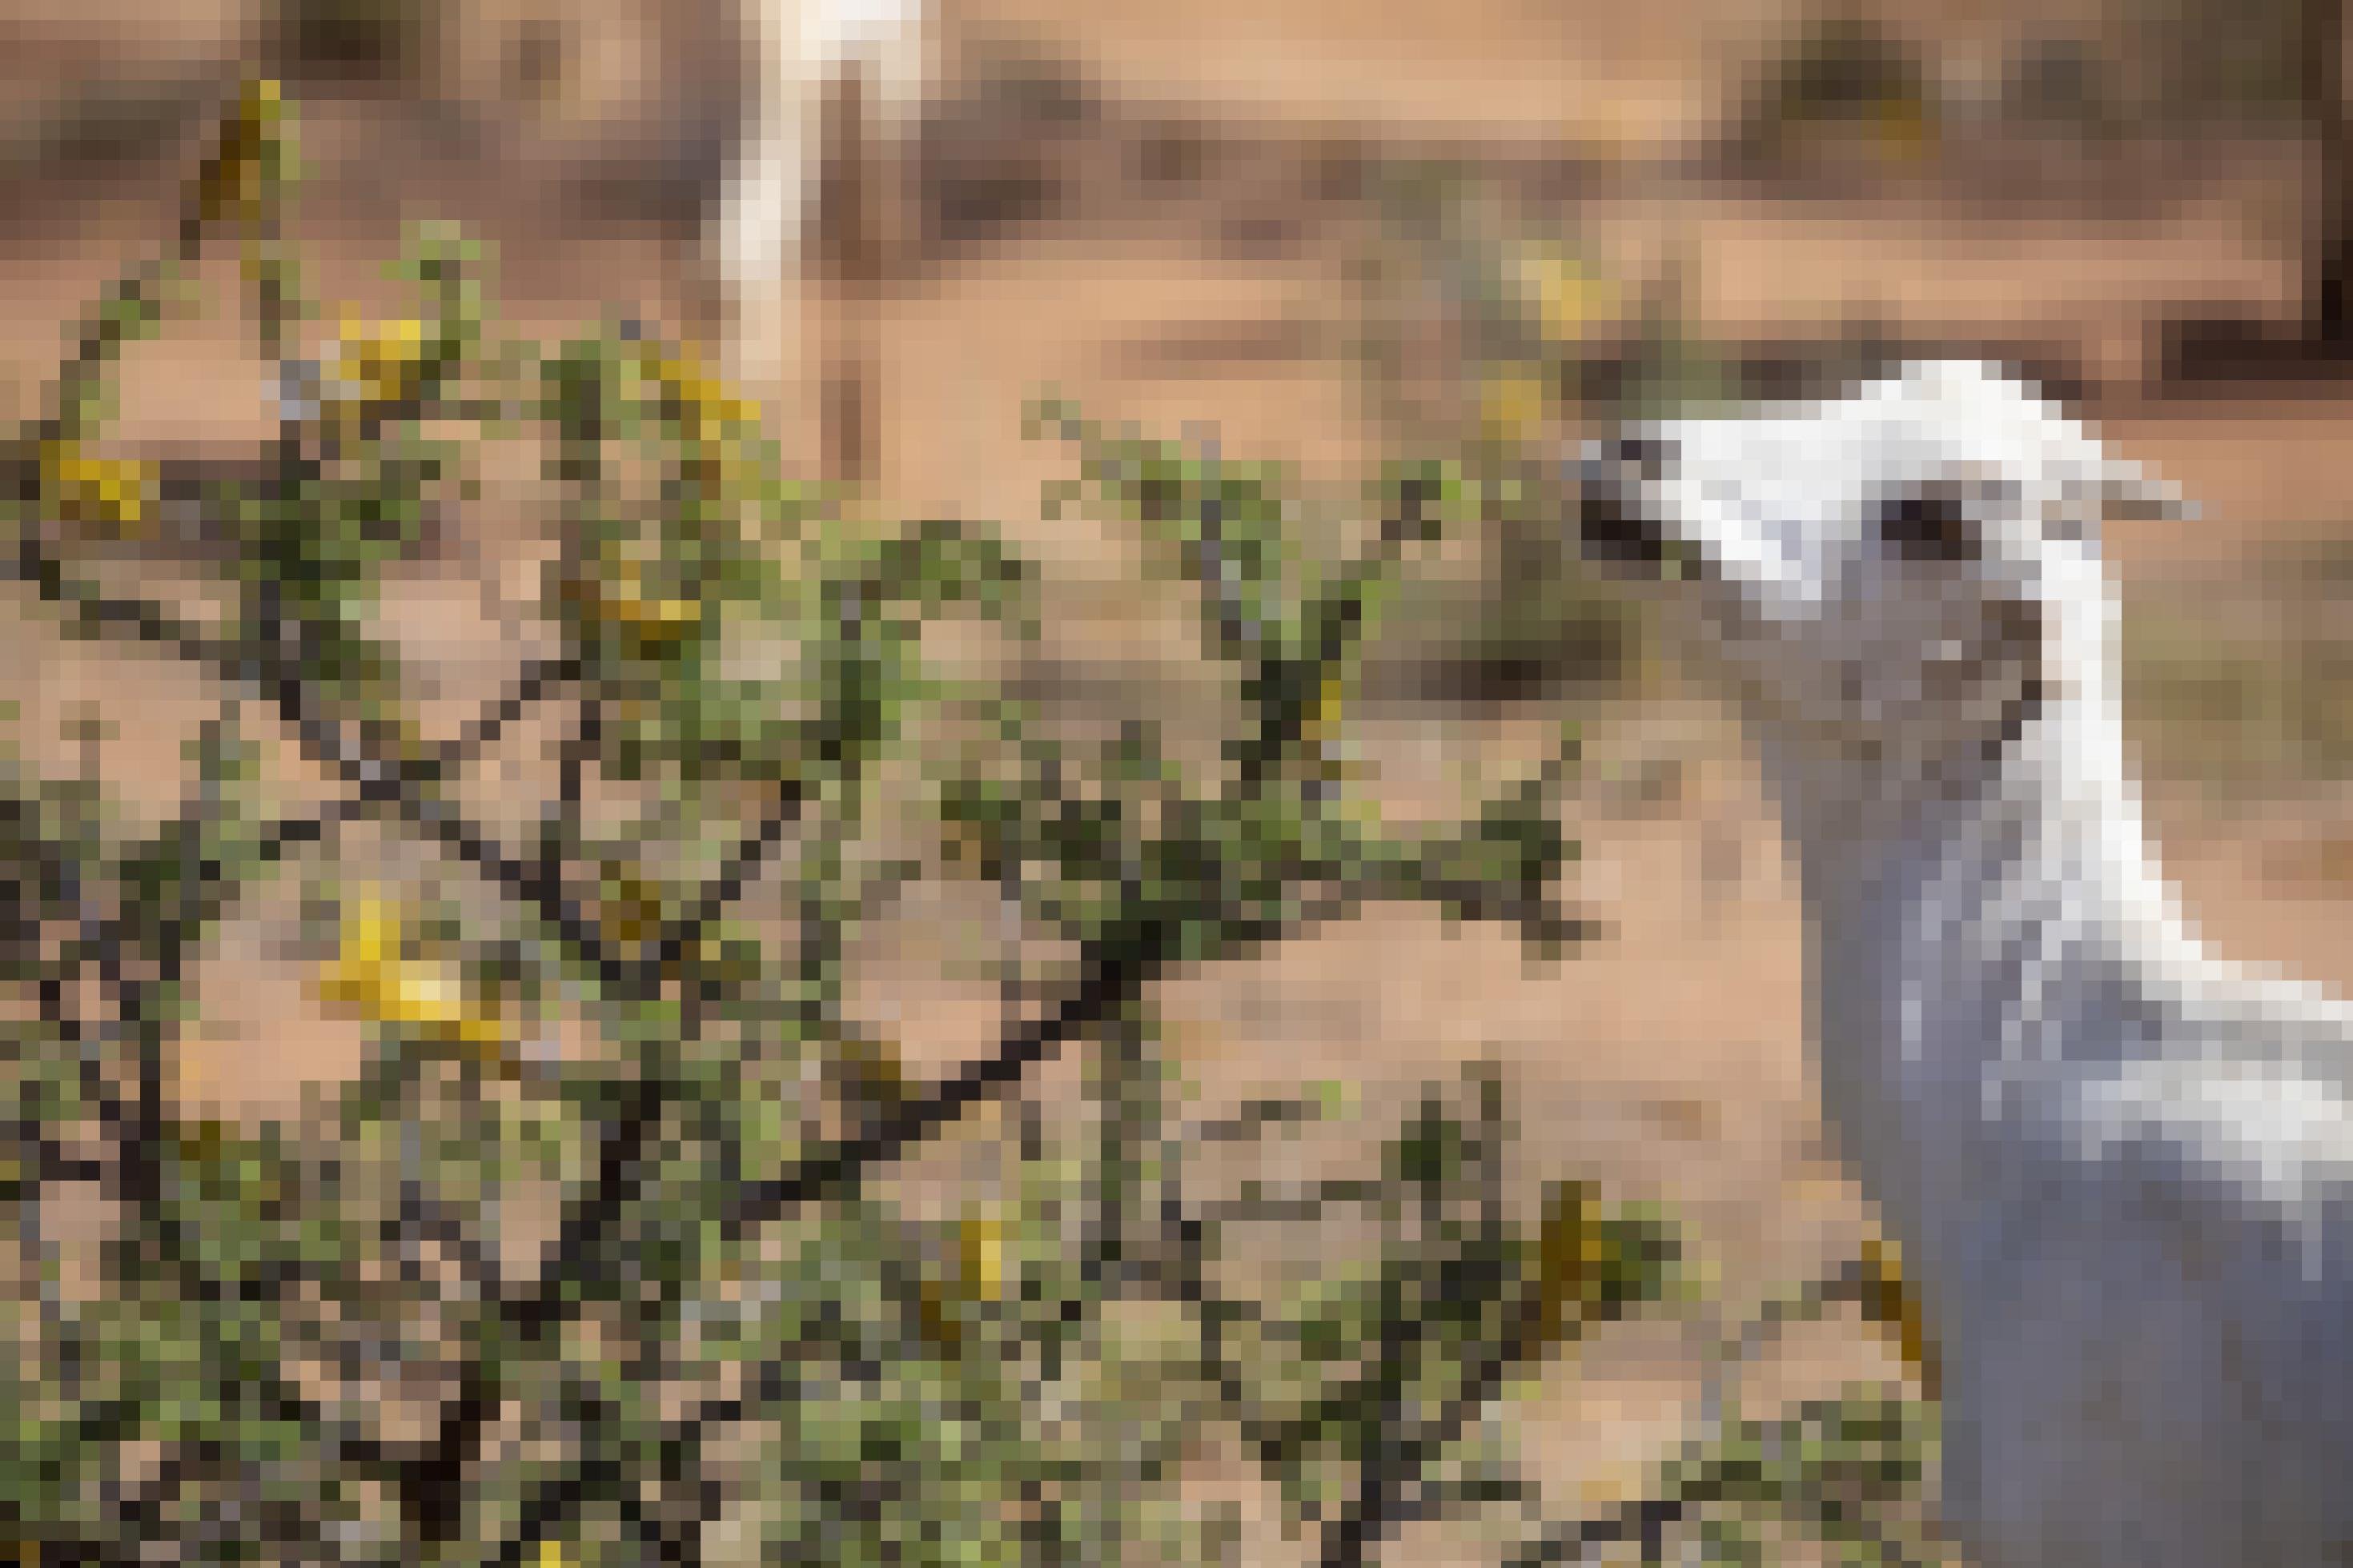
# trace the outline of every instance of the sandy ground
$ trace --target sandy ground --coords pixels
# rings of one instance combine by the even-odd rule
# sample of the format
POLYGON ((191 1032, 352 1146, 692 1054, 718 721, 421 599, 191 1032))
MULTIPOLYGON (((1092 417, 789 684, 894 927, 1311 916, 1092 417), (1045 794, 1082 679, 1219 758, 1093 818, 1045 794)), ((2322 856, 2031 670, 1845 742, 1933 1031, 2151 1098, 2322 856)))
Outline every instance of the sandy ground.
MULTIPOLYGON (((1816 1127, 1806 1067, 1802 911, 1750 773, 1719 719, 1697 701, 1575 698, 1493 716, 1410 704, 1364 715, 1377 794, 1400 816, 1440 811, 1465 761, 1509 756, 1545 723, 1577 711, 1597 734, 1577 894, 1614 931, 1551 973, 1526 970, 1509 937, 1390 911, 1162 987, 1170 1047, 1198 1088, 1204 1111, 1325 1077, 1356 1083, 1376 1128, 1427 1079, 1490 1058, 1515 1076, 1524 1193, 1549 1177, 1590 1176, 1610 1194, 1677 1204, 1735 1305, 1842 1256, 1869 1223, 1816 1127), (1661 750, 1685 763, 1669 797, 1630 808, 1611 780, 1661 750)), ((1099 701, 1166 704, 1183 673, 1184 631, 1130 585, 1131 553, 1088 525, 1041 518, 1038 486, 1064 470, 1060 454, 1020 439, 1021 400, 1053 384, 1101 416, 1166 431, 1213 424, 1229 453, 1293 457, 1313 479, 1342 480, 1380 446, 1344 363, 1314 346, 1347 320, 1345 225, 1315 227, 1271 254, 1234 254, 1210 200, 1200 221, 1064 222, 972 249, 904 289, 883 316, 884 505, 997 520, 1048 563, 1060 597, 1054 653, 1095 672, 1099 701)), ((1420 5, 1208 0, 1207 10, 1007 3, 997 16, 1090 57, 1120 100, 1313 136, 1377 121, 1388 135, 1652 144, 1704 118, 1715 90, 1696 61, 1735 55, 1755 7, 1716 0, 1725 15, 1470 0, 1438 34, 1420 5)), ((1926 208, 1778 207, 1725 193, 1638 194, 1581 209, 1582 222, 1637 250, 1667 227, 1698 237, 1701 317, 1736 332, 1820 332, 1860 308, 1920 331, 2104 344, 2135 380, 2141 323, 2184 300, 2281 309, 2292 279, 2279 247, 2249 236, 2247 206, 2281 199, 2276 176, 2143 222, 2026 220, 1959 233, 1926 208)), ((2264 605, 2251 562, 2344 532, 2353 467, 2345 402, 2310 393, 2227 403, 2121 392, 2094 412, 2110 436, 2200 499, 2207 521, 2126 531, 2112 543, 2127 605, 2264 605)), ((2235 806, 2218 805, 2189 769, 2148 782, 2160 837, 2191 909, 2221 948, 2353 986, 2353 798, 2326 778, 2271 776, 2235 806)), ((642 229, 563 225, 526 202, 518 216, 481 178, 368 167, 368 121, 321 117, 322 291, 382 298, 361 261, 389 241, 365 213, 457 210, 498 235, 512 323, 546 330, 613 306, 666 315, 681 284, 675 244, 642 229)), ((1705 1323, 1672 1318, 1606 1332, 1516 1412, 1556 1512, 1620 1494, 1688 1428, 1705 1323)), ((15 672, 27 750, 62 763, 55 732, 77 702, 98 701, 117 725, 100 766, 141 814, 170 810, 204 682, 158 660, 65 647, 25 616, 0 616, 0 661, 15 672)), ((183 1092, 273 1115, 357 1058, 356 1032, 319 1014, 283 954, 232 940, 197 978, 206 1019, 186 1040, 183 1092)), ((160 178, 77 207, 71 245, 27 236, 0 244, 0 413, 28 413, 73 303, 154 228, 160 178)), ((262 369, 218 314, 140 352, 124 429, 172 445, 247 439, 263 426, 262 369)), ((421 573, 394 589, 404 633, 460 688, 512 664, 512 642, 464 580, 421 573)), ((987 1020, 967 997, 895 975, 916 960, 881 942, 872 994, 896 998, 910 1054, 939 1067, 978 1047, 987 1020)), ((1900 1372, 1873 1335, 1834 1325, 1766 1364, 1758 1386, 1795 1394, 1900 1372)), ((1432 1537, 1397 1560, 1441 1561, 1457 1547, 1432 1537)), ((290 796, 317 786, 299 763, 280 759, 290 796)), ((1304 1548, 1266 1537, 1260 1560, 1291 1561, 1304 1548)), ((512 563, 519 542, 491 538, 483 553, 512 563)), ((1039 1091, 1072 1087, 1067 1064, 1039 1091)))

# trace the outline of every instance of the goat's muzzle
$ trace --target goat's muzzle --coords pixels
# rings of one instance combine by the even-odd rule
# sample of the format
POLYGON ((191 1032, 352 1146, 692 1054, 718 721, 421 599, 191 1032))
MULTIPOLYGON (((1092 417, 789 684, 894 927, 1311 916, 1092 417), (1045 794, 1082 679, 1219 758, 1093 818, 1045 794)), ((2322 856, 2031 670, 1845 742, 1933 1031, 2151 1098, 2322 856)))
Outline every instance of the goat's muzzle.
POLYGON ((1618 437, 1590 444, 1574 466, 1579 496, 1578 537, 1580 552, 1591 562, 1655 573, 1669 558, 1668 539, 1655 514, 1655 486, 1673 460, 1671 444, 1652 436, 1618 437))

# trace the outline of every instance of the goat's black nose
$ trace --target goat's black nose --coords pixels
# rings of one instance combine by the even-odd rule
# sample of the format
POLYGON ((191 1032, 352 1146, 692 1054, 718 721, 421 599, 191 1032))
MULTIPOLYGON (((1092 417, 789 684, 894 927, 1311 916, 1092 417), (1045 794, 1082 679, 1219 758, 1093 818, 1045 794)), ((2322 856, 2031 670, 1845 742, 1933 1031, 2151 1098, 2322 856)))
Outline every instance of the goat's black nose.
POLYGON ((1652 513, 1654 485, 1672 466, 1672 445, 1654 436, 1633 436, 1605 440, 1578 465, 1580 549, 1591 560, 1655 567, 1666 557, 1666 540, 1652 513))

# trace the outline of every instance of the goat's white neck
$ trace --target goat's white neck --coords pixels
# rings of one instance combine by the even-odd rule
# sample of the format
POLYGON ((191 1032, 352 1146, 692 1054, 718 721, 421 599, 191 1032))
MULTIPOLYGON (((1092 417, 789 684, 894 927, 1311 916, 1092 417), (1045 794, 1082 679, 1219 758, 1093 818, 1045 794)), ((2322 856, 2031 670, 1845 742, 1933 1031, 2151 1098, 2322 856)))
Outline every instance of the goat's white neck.
MULTIPOLYGON (((1778 799, 1811 919, 1813 1000, 1825 1104, 1842 1145, 1905 1239, 1921 1243, 1924 1221, 1968 1207, 1940 1199, 1993 1145, 1979 1142, 1980 1119, 1952 1115, 1952 1106, 1974 1096, 1989 1121, 2044 1100, 2055 1079, 2097 1072, 2165 1046, 2134 1028, 2168 973, 2185 973, 2196 947, 2148 851, 2109 675, 2105 596, 2077 606, 2078 621, 2060 627, 2041 705, 2006 746, 1969 771, 1924 778, 1912 759, 1827 758, 1766 727, 1758 737, 1768 786, 1778 799)), ((1927 1256, 1956 1257, 1952 1247, 1929 1245, 1927 1256)))

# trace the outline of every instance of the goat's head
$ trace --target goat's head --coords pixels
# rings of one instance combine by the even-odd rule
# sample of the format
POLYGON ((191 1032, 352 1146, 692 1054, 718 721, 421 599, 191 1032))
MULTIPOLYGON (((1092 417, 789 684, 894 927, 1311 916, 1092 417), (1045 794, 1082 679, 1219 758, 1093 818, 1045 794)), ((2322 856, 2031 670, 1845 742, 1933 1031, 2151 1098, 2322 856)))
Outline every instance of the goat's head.
POLYGON ((2024 386, 1978 363, 1925 363, 1830 402, 1774 407, 1746 416, 1672 420, 1636 426, 1588 451, 1582 464, 1582 551, 1591 560, 1679 579, 1667 616, 1702 662, 1727 678, 1746 713, 1789 759, 1908 770, 1932 777, 1986 758, 2069 684, 2100 680, 2110 606, 2097 542, 2101 518, 2135 510, 2179 515, 2186 509, 2024 386))

